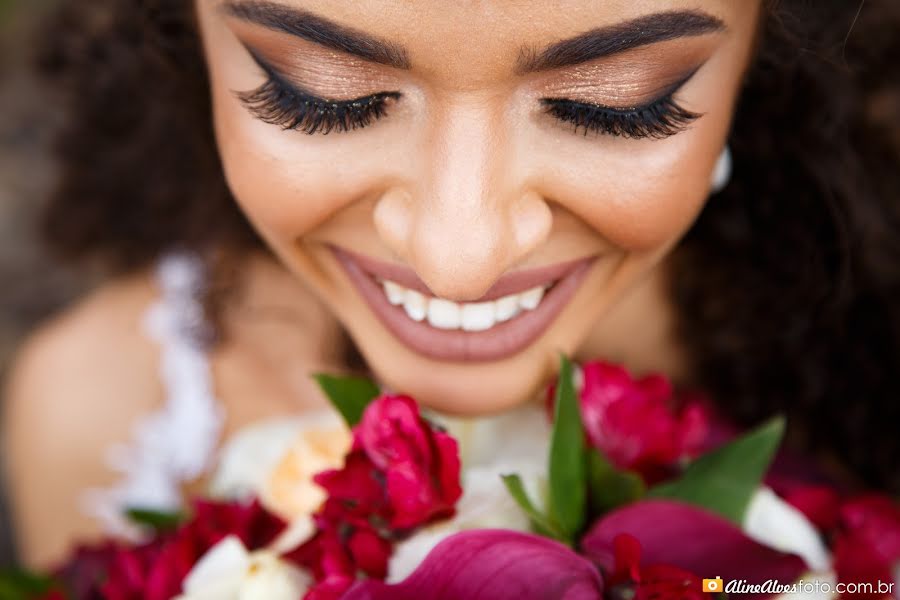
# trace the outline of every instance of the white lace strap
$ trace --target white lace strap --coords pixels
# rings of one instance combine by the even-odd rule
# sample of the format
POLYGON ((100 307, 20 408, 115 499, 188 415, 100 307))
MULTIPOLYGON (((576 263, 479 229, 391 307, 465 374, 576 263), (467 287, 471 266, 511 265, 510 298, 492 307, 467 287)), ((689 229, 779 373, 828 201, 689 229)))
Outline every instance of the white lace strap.
POLYGON ((145 313, 144 328, 160 347, 160 369, 167 400, 159 410, 148 415, 135 426, 132 441, 109 448, 107 460, 110 467, 123 476, 112 488, 88 491, 86 501, 88 513, 99 519, 110 533, 133 538, 137 533, 124 517, 125 510, 136 507, 162 511, 176 510, 182 506, 181 489, 184 483, 196 479, 210 468, 216 451, 224 421, 223 411, 214 394, 211 374, 203 343, 208 326, 199 297, 204 281, 204 267, 199 258, 189 254, 178 253, 166 256, 157 266, 157 278, 162 297, 145 313))

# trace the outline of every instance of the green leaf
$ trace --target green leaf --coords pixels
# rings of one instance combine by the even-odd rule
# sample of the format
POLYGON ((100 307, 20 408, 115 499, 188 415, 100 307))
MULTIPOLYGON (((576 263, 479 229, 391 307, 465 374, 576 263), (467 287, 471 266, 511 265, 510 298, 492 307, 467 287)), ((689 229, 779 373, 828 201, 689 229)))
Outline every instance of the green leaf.
POLYGON ((380 390, 373 382, 365 378, 352 376, 334 376, 326 374, 315 374, 313 377, 332 404, 340 413, 350 428, 359 423, 366 408, 371 401, 379 395, 380 390))
POLYGON ((533 504, 526 491, 519 475, 517 474, 508 474, 500 476, 510 494, 527 515, 531 521, 535 533, 548 537, 562 541, 565 537, 556 525, 533 504))
POLYGON ((552 521, 558 524, 568 544, 572 544, 585 524, 587 499, 585 443, 580 413, 580 405, 574 388, 571 362, 561 354, 559 378, 556 390, 553 427, 550 444, 549 469, 549 515, 552 521))
POLYGON ((650 490, 647 496, 678 500, 703 507, 719 514, 740 525, 752 496, 759 486, 779 446, 785 430, 785 421, 783 417, 777 417, 724 446, 699 458, 689 465, 680 478, 674 481, 662 484, 650 490))
POLYGON ((49 577, 20 570, 7 570, 0 573, 0 600, 26 600, 47 594, 55 585, 55 581, 49 577))
POLYGON ((594 448, 588 451, 587 461, 588 469, 588 489, 592 515, 596 517, 620 506, 634 502, 641 498, 646 493, 646 486, 641 476, 633 471, 619 470, 602 454, 594 448))
POLYGON ((185 521, 186 515, 182 512, 166 512, 137 508, 131 508, 126 510, 126 516, 135 524, 147 527, 157 532, 161 532, 174 530, 185 521))

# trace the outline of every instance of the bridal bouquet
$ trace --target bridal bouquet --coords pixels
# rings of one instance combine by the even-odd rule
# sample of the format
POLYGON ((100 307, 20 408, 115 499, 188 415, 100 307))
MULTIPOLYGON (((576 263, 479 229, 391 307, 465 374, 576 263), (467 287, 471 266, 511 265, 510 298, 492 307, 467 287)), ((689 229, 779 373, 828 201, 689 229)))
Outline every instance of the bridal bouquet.
POLYGON ((900 573, 900 508, 893 499, 876 495, 845 495, 831 487, 779 474, 776 456, 785 424, 778 418, 740 436, 717 423, 700 397, 674 393, 668 381, 658 375, 635 380, 620 367, 598 362, 575 366, 562 358, 559 381, 548 391, 547 407, 528 407, 503 416, 468 421, 423 413, 410 397, 383 393, 365 379, 318 377, 337 414, 250 432, 226 449, 210 490, 218 499, 195 500, 189 516, 133 511, 131 516, 153 532, 147 541, 134 547, 114 542, 79 549, 68 563, 48 577, 20 574, 0 581, 0 597, 52 600, 251 600, 354 600, 701 599, 711 597, 894 598, 900 573))

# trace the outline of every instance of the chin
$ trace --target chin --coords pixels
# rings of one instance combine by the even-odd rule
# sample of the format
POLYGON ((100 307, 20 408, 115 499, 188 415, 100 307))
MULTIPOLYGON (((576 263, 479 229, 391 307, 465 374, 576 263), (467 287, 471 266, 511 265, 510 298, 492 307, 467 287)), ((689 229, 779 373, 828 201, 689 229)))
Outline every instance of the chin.
POLYGON ((501 412, 541 397, 545 386, 552 377, 554 358, 542 359, 534 349, 510 359, 488 363, 443 364, 420 357, 411 357, 407 360, 383 360, 384 354, 370 356, 363 350, 367 362, 378 379, 388 390, 409 395, 428 408, 445 414, 459 416, 480 416, 501 412))

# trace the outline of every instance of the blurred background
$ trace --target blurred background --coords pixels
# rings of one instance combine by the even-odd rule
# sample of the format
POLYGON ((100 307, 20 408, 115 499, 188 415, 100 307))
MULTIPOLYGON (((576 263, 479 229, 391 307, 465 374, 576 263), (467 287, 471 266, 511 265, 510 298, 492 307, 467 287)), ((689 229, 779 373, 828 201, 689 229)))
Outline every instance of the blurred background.
MULTIPOLYGON (((79 294, 86 284, 56 265, 42 248, 37 235, 37 217, 47 191, 53 182, 54 170, 49 151, 49 133, 61 116, 51 94, 44 90, 34 76, 32 66, 41 41, 38 29, 42 16, 57 0, 0 0, 0 387, 4 384, 13 354, 26 333, 47 316, 79 294)), ((15 563, 5 494, 0 493, 0 569, 15 563)))

